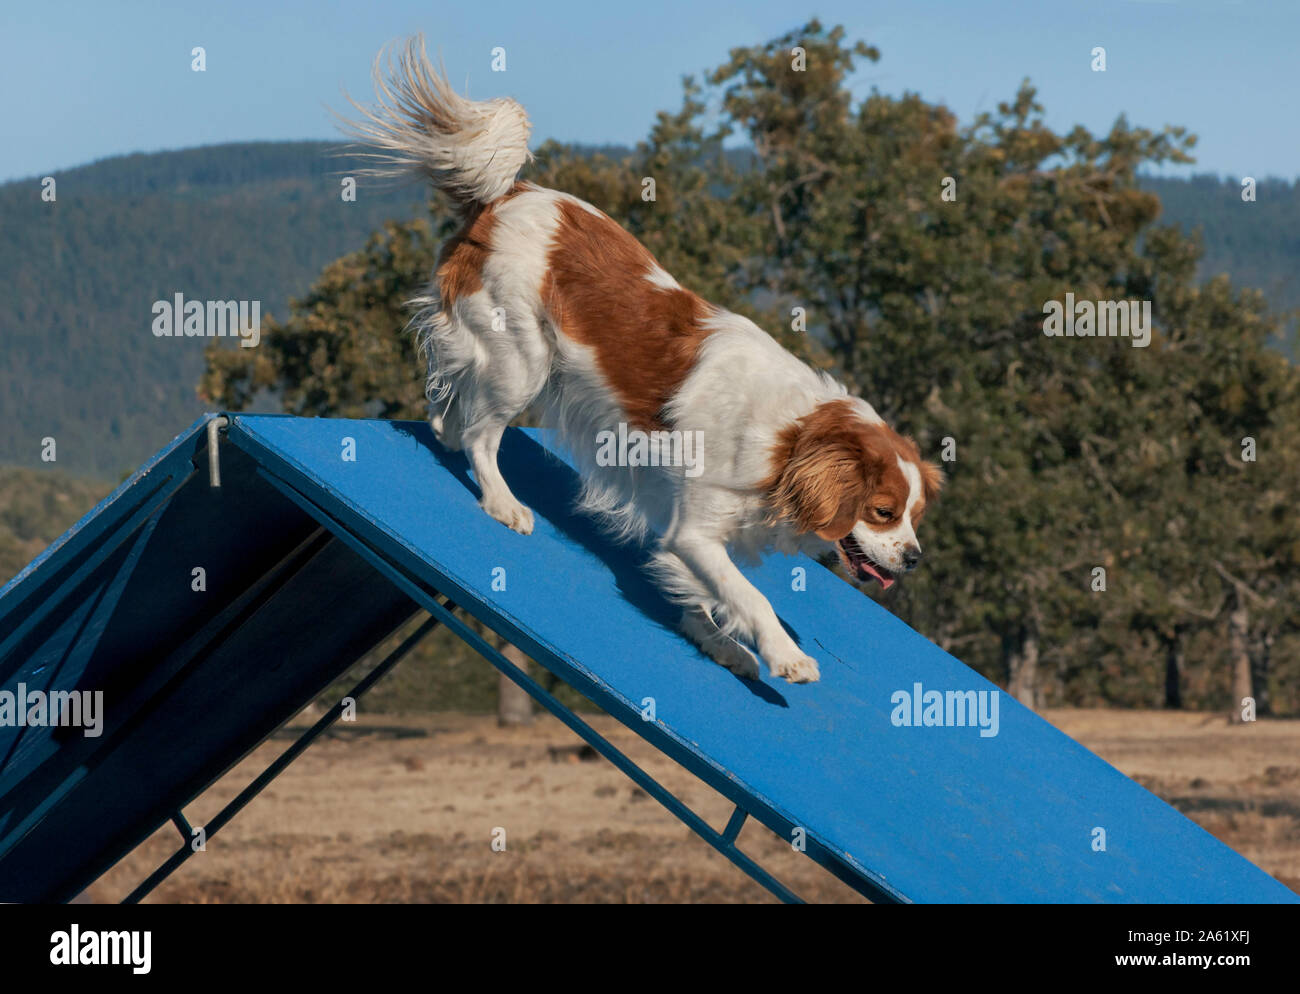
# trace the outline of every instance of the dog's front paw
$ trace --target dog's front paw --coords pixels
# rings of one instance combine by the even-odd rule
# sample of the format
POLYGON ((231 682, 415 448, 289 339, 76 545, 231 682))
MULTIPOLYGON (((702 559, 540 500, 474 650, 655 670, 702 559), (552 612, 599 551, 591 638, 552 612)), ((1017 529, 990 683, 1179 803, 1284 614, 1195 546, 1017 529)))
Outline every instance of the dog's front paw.
POLYGON ((783 678, 792 683, 807 683, 819 680, 820 674, 818 665, 813 658, 796 650, 791 653, 781 655, 773 659, 769 659, 769 668, 773 676, 783 678))
POLYGON ((727 640, 716 644, 708 650, 710 657, 737 676, 747 679, 757 680, 761 674, 758 661, 748 649, 733 640, 727 640))
POLYGON ((722 634, 709 616, 701 611, 688 609, 683 616, 682 631, 709 657, 738 676, 747 679, 758 679, 760 675, 759 662, 748 649, 733 639, 722 634))
POLYGON ((485 500, 481 503, 483 510, 493 518, 515 531, 525 535, 531 534, 534 528, 534 518, 531 510, 516 500, 511 498, 503 500, 499 499, 491 501, 485 500))

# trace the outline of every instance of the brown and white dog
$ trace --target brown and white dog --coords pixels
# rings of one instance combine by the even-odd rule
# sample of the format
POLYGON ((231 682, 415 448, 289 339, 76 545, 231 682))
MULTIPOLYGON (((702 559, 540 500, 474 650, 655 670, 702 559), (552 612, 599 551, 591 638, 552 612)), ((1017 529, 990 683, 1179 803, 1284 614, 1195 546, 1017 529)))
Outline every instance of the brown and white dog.
POLYGON ((516 499, 497 467, 497 450, 506 426, 534 402, 574 456, 585 482, 581 503, 625 538, 655 537, 650 568, 664 592, 683 606, 682 631, 714 659, 744 678, 759 676, 754 647, 774 674, 796 683, 819 679, 818 666, 784 630, 770 604, 736 567, 731 554, 751 558, 767 550, 823 552, 833 545, 851 574, 889 586, 922 556, 914 529, 941 484, 941 473, 867 404, 825 374, 814 372, 748 319, 711 304, 679 285, 638 241, 603 212, 573 196, 516 180, 529 155, 530 124, 524 110, 509 98, 474 102, 457 95, 427 59, 421 39, 411 39, 384 72, 382 56, 375 66, 377 104, 348 128, 384 162, 379 172, 416 171, 448 194, 463 218, 462 228, 441 251, 434 280, 414 321, 427 362, 432 427, 443 445, 468 452, 486 513, 521 534, 533 531, 533 513, 516 499), (679 454, 683 437, 703 442, 690 467, 675 458, 600 459, 598 439, 639 433, 659 455, 679 454))

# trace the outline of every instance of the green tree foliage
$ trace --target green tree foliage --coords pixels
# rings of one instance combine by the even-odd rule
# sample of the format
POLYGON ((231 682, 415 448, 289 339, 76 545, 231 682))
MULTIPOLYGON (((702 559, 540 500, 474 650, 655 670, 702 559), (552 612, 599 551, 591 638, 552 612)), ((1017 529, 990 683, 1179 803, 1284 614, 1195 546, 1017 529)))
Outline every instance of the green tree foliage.
POLYGON ((407 304, 415 288, 427 280, 437 246, 428 221, 422 218, 403 223, 388 221, 381 231, 371 235, 364 248, 330 263, 305 298, 291 302, 292 317, 282 325, 272 317, 263 321, 264 346, 252 349, 224 347, 214 339, 199 392, 231 410, 245 409, 259 390, 275 390, 285 411, 303 416, 418 418, 424 414, 423 379, 418 377, 413 336, 400 333, 407 304))
MULTIPOLYGON (((420 211, 427 195, 419 183, 378 188, 363 180, 355 203, 340 200, 340 178, 354 167, 327 142, 258 142, 123 156, 56 173, 58 201, 44 202, 38 177, 0 185, 0 268, 7 292, 0 296, 0 419, 15 429, 0 433, 0 462, 40 467, 40 438, 53 435, 60 443, 60 465, 70 472, 112 479, 134 468, 204 409, 193 388, 204 367, 203 341, 154 338, 149 331, 152 301, 181 290, 191 299, 260 299, 263 314, 284 314, 291 294, 303 292, 330 261, 360 245, 390 217, 409 219, 420 211)), ((700 126, 686 105, 660 118, 659 141, 637 149, 543 147, 534 177, 566 189, 585 189, 646 240, 674 272, 697 273, 694 285, 705 295, 761 318, 760 323, 819 363, 831 361, 813 337, 789 334, 791 301, 777 299, 757 278, 733 266, 746 241, 722 199, 735 174, 755 161, 750 149, 730 147, 720 162, 714 149, 693 162, 694 188, 687 180, 692 131, 700 126), (658 177, 657 201, 642 200, 641 181, 647 175, 658 177), (664 210, 694 189, 689 209, 664 210)), ((1201 231, 1206 253, 1197 267, 1198 278, 1227 273, 1240 284, 1262 288, 1277 308, 1300 308, 1300 239, 1300 184, 1261 179, 1256 203, 1243 210, 1238 182, 1199 176, 1189 180, 1144 178, 1140 186, 1161 196, 1164 219, 1201 231)), ((1280 345, 1295 355, 1291 339, 1280 345)))
MULTIPOLYGON (((912 95, 852 97, 853 73, 877 52, 815 22, 767 44, 739 49, 701 85, 688 78, 681 111, 661 114, 647 139, 626 155, 591 155, 552 143, 542 147, 532 178, 591 200, 628 226, 684 285, 748 314, 813 361, 830 365, 934 458, 948 455, 949 488, 922 527, 926 566, 880 599, 908 622, 1029 702, 1228 705, 1246 687, 1260 703, 1296 710, 1300 525, 1288 506, 1300 482, 1300 384, 1294 367, 1275 349, 1283 324, 1258 295, 1223 278, 1197 283, 1200 242, 1160 219, 1161 200, 1137 177, 1142 168, 1189 161, 1194 139, 1177 127, 1152 132, 1119 119, 1105 135, 1047 129, 1031 85, 963 128, 948 110, 912 95), (1154 330, 1149 348, 1133 348, 1128 338, 1056 338, 1043 335, 1044 305, 1069 293, 1079 300, 1150 301, 1154 330), (790 330, 796 306, 808 314, 808 334, 790 330), (746 141, 747 153, 723 152, 726 139, 746 141)), ((402 304, 427 277, 446 220, 389 225, 360 251, 333 264, 254 354, 212 348, 203 390, 222 406, 240 408, 258 389, 276 390, 293 413, 418 417, 420 376, 402 304)))

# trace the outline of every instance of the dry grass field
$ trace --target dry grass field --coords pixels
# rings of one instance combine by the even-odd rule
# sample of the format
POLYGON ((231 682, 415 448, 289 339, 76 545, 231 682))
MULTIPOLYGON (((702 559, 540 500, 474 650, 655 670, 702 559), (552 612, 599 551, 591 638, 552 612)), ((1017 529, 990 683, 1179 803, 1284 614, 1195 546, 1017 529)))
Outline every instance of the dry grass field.
MULTIPOLYGON (((499 729, 491 716, 435 714, 408 717, 365 715, 312 747, 239 816, 149 898, 150 902, 644 902, 769 902, 773 898, 548 715, 529 728, 499 729), (506 851, 494 852, 490 843, 494 829, 505 828, 506 851)), ((1043 716, 1294 889, 1300 890, 1300 721, 1265 721, 1233 728, 1217 715, 1118 710, 1051 710, 1043 716)), ((762 827, 750 821, 738 843, 805 899, 820 902, 862 902, 859 896, 762 827)), ((613 720, 592 716, 594 726, 720 830, 731 809, 718 795, 613 720)), ((82 900, 117 901, 177 846, 177 832, 168 824, 90 888, 82 900)), ((289 743, 290 728, 259 748, 185 812, 191 823, 200 826, 289 743)))

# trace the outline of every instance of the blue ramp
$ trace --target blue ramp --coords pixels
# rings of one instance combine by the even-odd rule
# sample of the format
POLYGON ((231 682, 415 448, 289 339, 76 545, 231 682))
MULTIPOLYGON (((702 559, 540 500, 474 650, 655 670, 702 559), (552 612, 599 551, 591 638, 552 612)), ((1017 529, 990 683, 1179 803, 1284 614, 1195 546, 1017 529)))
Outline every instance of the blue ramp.
POLYGON ((534 535, 519 536, 482 514, 465 457, 442 450, 422 423, 230 415, 219 448, 221 487, 211 486, 204 418, 0 593, 0 686, 114 687, 100 739, 0 727, 0 900, 66 899, 197 794, 369 647, 424 607, 504 669, 509 665, 475 639, 443 602, 482 621, 723 794, 738 808, 726 830, 704 826, 670 796, 657 796, 699 833, 784 898, 790 896, 731 846, 745 817, 754 817, 872 899, 911 902, 1295 902, 1298 896, 810 559, 775 556, 747 572, 821 669, 821 682, 743 681, 707 659, 673 630, 676 616, 639 569, 645 550, 616 546, 572 510, 576 475, 531 432, 508 431, 500 453, 503 475, 537 517, 534 535), (984 728, 953 721, 966 703, 983 703, 984 728), (206 600, 189 590, 190 569, 209 563, 206 600))

